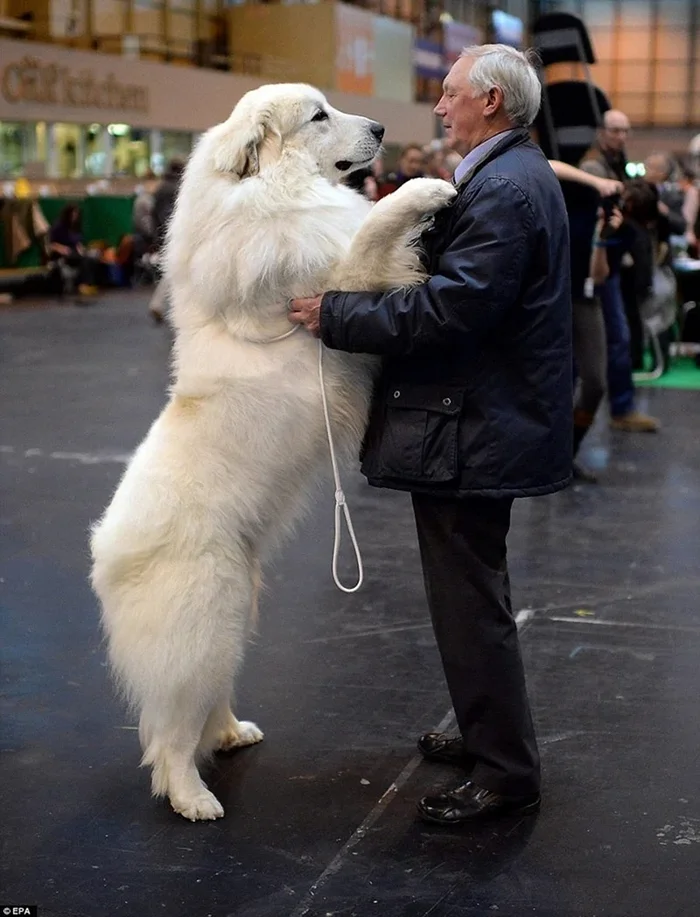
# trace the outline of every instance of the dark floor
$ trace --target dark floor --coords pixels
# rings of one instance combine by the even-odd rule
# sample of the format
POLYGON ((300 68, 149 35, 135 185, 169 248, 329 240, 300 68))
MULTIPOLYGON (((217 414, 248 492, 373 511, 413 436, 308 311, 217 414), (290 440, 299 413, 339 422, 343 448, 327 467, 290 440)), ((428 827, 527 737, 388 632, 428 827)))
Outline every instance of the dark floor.
POLYGON ((137 736, 111 692, 100 642, 97 607, 87 584, 86 529, 109 499, 124 463, 164 401, 168 354, 167 332, 148 324, 142 298, 113 295, 92 306, 21 307, 0 312, 2 418, 1 449, 2 747, 0 798, 3 845, 0 905, 38 904, 42 916, 291 917, 337 915, 400 917, 698 917, 700 913, 700 398, 697 392, 649 391, 640 400, 665 424, 659 436, 599 433, 586 457, 601 468, 605 483, 517 504, 510 545, 512 576, 545 771, 545 799, 541 815, 454 833, 426 827, 414 818, 414 800, 427 788, 452 776, 448 769, 417 763, 414 742, 419 733, 446 721, 449 705, 427 619, 407 497, 368 489, 356 474, 346 484, 367 569, 367 585, 354 597, 336 592, 330 574, 332 512, 330 488, 268 576, 259 635, 247 658, 238 709, 266 729, 265 743, 220 761, 208 780, 228 811, 221 822, 192 825, 148 797, 148 774, 138 769, 137 736))

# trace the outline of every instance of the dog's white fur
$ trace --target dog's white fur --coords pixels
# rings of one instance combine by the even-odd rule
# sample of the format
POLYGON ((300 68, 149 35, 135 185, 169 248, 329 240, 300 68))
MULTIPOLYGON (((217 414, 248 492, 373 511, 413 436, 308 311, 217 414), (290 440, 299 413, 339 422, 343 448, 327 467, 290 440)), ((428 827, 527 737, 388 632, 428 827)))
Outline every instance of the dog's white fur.
MULTIPOLYGON (((254 723, 238 721, 231 710, 233 685, 260 586, 260 559, 291 525, 329 461, 317 367, 318 343, 303 329, 277 343, 262 343, 287 331, 286 301, 327 289, 385 289, 418 282, 424 278, 413 245, 422 221, 453 198, 453 186, 438 180, 414 180, 371 210, 361 197, 337 183, 344 173, 372 160, 380 143, 367 119, 334 111, 318 91, 305 85, 275 85, 248 92, 227 121, 204 134, 187 166, 169 233, 166 259, 176 334, 174 380, 169 401, 131 461, 108 509, 92 532, 93 585, 101 601, 111 665, 126 698, 139 715, 143 763, 151 766, 153 795, 167 795, 174 809, 191 820, 221 817, 224 809, 202 781, 195 762, 215 752, 259 742, 263 735, 254 723)), ((325 378, 336 443, 347 454, 355 454, 366 424, 374 360, 325 350, 325 378)))

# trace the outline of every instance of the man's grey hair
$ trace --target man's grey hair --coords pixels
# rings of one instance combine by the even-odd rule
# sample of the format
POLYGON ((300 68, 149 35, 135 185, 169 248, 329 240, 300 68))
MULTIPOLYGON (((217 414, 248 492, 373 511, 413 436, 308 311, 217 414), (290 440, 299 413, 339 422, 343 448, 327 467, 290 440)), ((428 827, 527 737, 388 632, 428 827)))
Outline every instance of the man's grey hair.
POLYGON ((515 126, 527 128, 531 126, 540 108, 542 89, 535 65, 537 58, 536 52, 523 52, 502 43, 465 47, 460 55, 474 60, 469 76, 469 82, 476 95, 487 94, 492 88, 499 87, 503 93, 503 109, 515 126))

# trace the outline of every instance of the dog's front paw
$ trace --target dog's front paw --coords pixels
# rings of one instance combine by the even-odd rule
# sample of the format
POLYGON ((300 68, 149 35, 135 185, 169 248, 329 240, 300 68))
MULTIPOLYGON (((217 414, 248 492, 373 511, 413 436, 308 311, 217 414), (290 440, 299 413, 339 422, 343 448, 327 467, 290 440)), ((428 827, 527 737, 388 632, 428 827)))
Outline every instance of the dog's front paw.
POLYGON ((457 194, 456 188, 449 182, 442 179, 426 178, 414 178, 405 183, 388 197, 394 204, 409 207, 416 216, 430 216, 449 204, 457 194))
POLYGON ((224 810, 221 804, 211 792, 205 790, 191 797, 184 799, 171 797, 171 805, 175 812, 192 821, 207 820, 213 820, 223 817, 224 810))

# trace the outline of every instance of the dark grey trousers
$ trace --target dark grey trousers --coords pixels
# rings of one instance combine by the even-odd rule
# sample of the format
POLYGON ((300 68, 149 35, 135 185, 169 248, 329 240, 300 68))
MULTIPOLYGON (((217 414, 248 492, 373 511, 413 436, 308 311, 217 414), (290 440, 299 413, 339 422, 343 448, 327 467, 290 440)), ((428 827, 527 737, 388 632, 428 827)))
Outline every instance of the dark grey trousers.
POLYGON ((598 300, 588 301, 582 300, 573 302, 573 347, 578 379, 573 410, 590 416, 590 424, 606 392, 607 382, 607 353, 605 323, 602 308, 598 300))
POLYGON ((512 613, 506 555, 506 542, 513 499, 438 497, 414 493, 412 497, 428 604, 451 698, 467 754, 473 763, 471 778, 478 786, 506 795, 524 795, 540 790, 540 763, 528 698, 516 624, 512 613))

